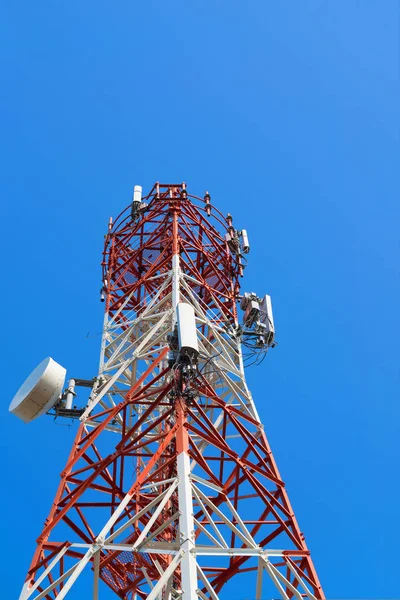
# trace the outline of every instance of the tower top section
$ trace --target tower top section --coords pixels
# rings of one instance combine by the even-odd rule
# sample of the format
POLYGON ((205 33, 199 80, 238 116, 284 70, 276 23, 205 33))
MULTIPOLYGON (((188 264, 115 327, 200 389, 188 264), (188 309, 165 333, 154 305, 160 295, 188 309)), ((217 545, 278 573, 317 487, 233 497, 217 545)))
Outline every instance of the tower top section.
POLYGON ((247 233, 234 229, 232 215, 224 215, 212 203, 208 191, 201 197, 190 194, 185 183, 175 184, 163 184, 157 182, 147 195, 142 195, 142 188, 135 185, 132 202, 114 221, 110 220, 103 253, 103 298, 107 300, 107 310, 112 315, 121 310, 132 311, 139 316, 160 288, 165 277, 173 269, 173 257, 178 255, 180 272, 190 284, 192 291, 201 302, 205 311, 211 311, 218 324, 233 327, 237 325, 236 304, 240 291, 239 280, 246 262, 244 255, 249 251, 247 233))

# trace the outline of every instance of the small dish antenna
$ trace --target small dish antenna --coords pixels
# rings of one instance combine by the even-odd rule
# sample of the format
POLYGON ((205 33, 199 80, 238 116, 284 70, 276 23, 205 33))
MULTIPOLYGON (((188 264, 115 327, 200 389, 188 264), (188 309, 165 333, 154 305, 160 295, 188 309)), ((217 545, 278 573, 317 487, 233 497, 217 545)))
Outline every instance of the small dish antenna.
POLYGON ((21 386, 10 404, 9 411, 26 423, 28 423, 45 413, 55 405, 59 399, 64 385, 66 373, 66 369, 60 365, 49 356, 37 366, 21 386))

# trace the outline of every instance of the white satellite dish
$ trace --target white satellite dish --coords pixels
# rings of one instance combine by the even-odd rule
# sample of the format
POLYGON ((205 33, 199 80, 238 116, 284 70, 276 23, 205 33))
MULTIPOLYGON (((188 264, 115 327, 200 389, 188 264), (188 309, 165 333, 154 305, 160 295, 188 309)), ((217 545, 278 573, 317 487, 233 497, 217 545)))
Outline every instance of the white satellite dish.
POLYGON ((25 381, 14 397, 9 407, 9 411, 26 423, 27 423, 47 412, 51 408, 55 405, 59 398, 64 385, 66 373, 66 369, 53 360, 52 358, 48 357, 37 366, 25 381))

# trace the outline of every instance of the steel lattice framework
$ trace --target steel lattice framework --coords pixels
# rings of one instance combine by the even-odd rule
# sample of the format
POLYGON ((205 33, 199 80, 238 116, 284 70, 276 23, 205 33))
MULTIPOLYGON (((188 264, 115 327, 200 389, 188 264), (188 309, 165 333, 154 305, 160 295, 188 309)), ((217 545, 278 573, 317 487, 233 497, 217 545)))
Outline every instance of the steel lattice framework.
POLYGON ((61 600, 68 595, 72 599, 81 579, 91 575, 86 597, 98 598, 100 579, 121 599, 184 600, 245 597, 237 591, 244 588, 248 598, 324 599, 323 591, 245 380, 237 306, 242 268, 240 258, 230 251, 224 234, 232 228, 232 217, 224 217, 211 203, 208 195, 203 199, 188 194, 185 184, 156 184, 145 199, 148 208, 133 216, 129 206, 109 227, 103 254, 103 277, 106 300, 99 371, 49 514, 38 542, 20 600, 61 600), (168 335, 173 329, 177 301, 186 302, 194 306, 200 354, 198 368, 187 378, 178 366, 168 363, 168 335))

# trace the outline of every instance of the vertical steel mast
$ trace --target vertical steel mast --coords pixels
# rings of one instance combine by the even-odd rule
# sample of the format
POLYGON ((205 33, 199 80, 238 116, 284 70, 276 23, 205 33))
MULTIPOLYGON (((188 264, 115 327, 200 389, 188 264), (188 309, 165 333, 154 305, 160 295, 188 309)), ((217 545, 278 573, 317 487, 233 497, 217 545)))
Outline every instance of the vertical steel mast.
POLYGON ((262 323, 253 328, 254 293, 240 296, 239 278, 243 273, 247 235, 234 229, 231 216, 224 217, 212 203, 208 192, 203 199, 189 194, 184 184, 156 184, 144 199, 136 186, 132 204, 109 227, 104 246, 102 297, 106 303, 99 372, 94 379, 88 403, 81 412, 79 428, 40 538, 19 600, 82 598, 104 599, 115 596, 125 600, 181 600, 245 598, 324 599, 322 588, 245 380, 242 350, 265 353, 272 340, 262 333, 262 323), (239 323, 238 300, 243 296, 248 306, 244 326, 239 323), (183 340, 192 325, 195 339, 193 343, 183 340))

